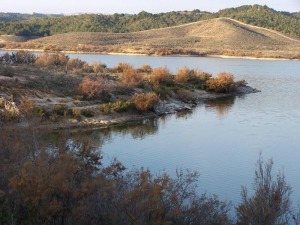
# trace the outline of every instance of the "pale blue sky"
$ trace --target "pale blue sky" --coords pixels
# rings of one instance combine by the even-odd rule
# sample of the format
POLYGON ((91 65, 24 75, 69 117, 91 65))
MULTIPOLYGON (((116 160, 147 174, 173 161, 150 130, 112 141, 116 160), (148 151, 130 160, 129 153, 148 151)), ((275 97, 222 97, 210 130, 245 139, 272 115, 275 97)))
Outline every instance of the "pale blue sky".
POLYGON ((235 7, 243 5, 251 5, 255 4, 266 5, 279 11, 300 12, 300 0, 51 0, 47 1, 37 0, 2 0, 0 11, 5 12, 11 12, 30 13, 34 12, 41 13, 63 13, 67 14, 74 13, 101 13, 105 14, 122 13, 137 13, 143 10, 151 13, 198 9, 204 11, 214 12, 224 8, 235 7))

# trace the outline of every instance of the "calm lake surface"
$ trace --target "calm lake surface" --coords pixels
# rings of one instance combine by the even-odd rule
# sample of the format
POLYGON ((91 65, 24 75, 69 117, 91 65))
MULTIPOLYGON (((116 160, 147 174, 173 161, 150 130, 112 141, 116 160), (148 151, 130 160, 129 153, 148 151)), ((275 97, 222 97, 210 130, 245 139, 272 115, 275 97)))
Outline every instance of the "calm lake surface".
POLYGON ((213 194, 217 194, 222 200, 230 200, 237 204, 240 199, 241 186, 245 185, 250 189, 253 181, 255 164, 261 152, 264 159, 274 159, 274 172, 283 171, 287 181, 293 187, 293 202, 300 201, 300 61, 288 61, 208 58, 188 57, 161 57, 105 55, 69 54, 71 58, 80 58, 90 63, 95 62, 103 62, 109 67, 115 66, 120 62, 127 62, 137 67, 146 64, 156 67, 167 66, 173 73, 185 65, 191 68, 196 68, 216 75, 220 72, 228 72, 234 74, 236 79, 245 79, 249 85, 260 90, 262 92, 238 97, 224 99, 206 103, 195 108, 192 112, 166 116, 156 119, 146 120, 131 124, 86 132, 89 136, 95 140, 103 152, 106 162, 110 161, 115 157, 128 168, 139 167, 149 168, 154 174, 159 174, 165 171, 174 175, 177 168, 196 170, 201 174, 199 182, 200 190, 213 194))
POLYGON ((177 168, 196 170, 201 174, 199 184, 201 190, 209 193, 216 194, 223 200, 231 200, 235 203, 240 201, 241 184, 251 188, 254 176, 255 164, 261 152, 264 159, 274 159, 274 172, 284 171, 287 181, 293 187, 293 202, 300 200, 300 61, 289 61, 234 59, 183 57, 159 57, 104 55, 69 55, 73 57, 78 57, 89 62, 100 61, 110 67, 116 65, 120 62, 127 62, 137 67, 147 63, 153 67, 166 66, 173 72, 185 65, 215 74, 223 71, 232 73, 238 79, 246 79, 249 85, 262 91, 261 92, 240 97, 231 98, 204 104, 194 109, 192 113, 177 115, 169 115, 162 118, 151 120, 146 120, 138 124, 128 125, 128 128, 115 128, 110 133, 108 141, 104 141, 101 147, 107 161, 115 157, 123 163, 127 168, 138 167, 150 168, 156 175, 165 171, 173 175, 177 168))

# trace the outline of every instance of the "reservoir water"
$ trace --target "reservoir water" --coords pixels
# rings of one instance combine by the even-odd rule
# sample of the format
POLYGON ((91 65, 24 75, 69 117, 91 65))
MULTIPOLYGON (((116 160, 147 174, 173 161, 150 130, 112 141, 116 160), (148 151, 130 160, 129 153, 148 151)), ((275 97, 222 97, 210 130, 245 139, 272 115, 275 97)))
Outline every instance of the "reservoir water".
POLYGON ((231 200, 236 203, 240 200, 241 185, 245 185, 250 189, 253 181, 255 165, 260 153, 266 160, 272 158, 274 162, 274 172, 283 171, 287 181, 293 187, 293 202, 300 200, 300 61, 233 59, 186 57, 160 57, 105 55, 70 55, 70 57, 78 57, 89 62, 98 61, 106 64, 110 67, 116 65, 120 62, 127 62, 137 67, 147 64, 153 67, 166 66, 173 72, 185 65, 191 68, 197 68, 215 75, 220 72, 228 72, 234 74, 236 79, 245 79, 249 85, 260 90, 262 92, 253 94, 206 103, 195 108, 193 112, 179 115, 169 115, 162 118, 142 121, 138 124, 134 124, 104 131, 93 131, 100 134, 109 132, 109 141, 104 141, 101 148, 107 161, 115 157, 123 163, 127 168, 138 167, 148 168, 156 174, 166 171, 173 175, 177 168, 196 170, 201 174, 199 182, 200 189, 209 193, 216 194, 223 200, 231 200))
POLYGON ((216 75, 220 72, 228 72, 234 74, 236 79, 244 79, 251 86, 262 91, 258 93, 207 102, 197 107, 191 112, 183 113, 156 118, 125 125, 84 132, 96 141, 104 155, 104 159, 107 163, 115 157, 129 169, 135 167, 149 168, 154 174, 159 174, 165 171, 170 174, 174 174, 177 168, 195 170, 200 173, 199 190, 218 195, 223 200, 230 200, 237 204, 240 199, 241 186, 245 184, 250 190, 253 181, 255 164, 261 153, 265 160, 272 158, 274 162, 274 172, 283 171, 287 181, 293 188, 292 198, 295 204, 300 198, 300 61, 276 60, 227 59, 215 58, 183 57, 163 57, 137 56, 70 54, 71 59, 78 57, 90 63, 95 61, 104 63, 109 67, 115 66, 120 62, 126 62, 138 67, 145 64, 155 67, 166 66, 173 72, 182 67, 196 68, 216 75))

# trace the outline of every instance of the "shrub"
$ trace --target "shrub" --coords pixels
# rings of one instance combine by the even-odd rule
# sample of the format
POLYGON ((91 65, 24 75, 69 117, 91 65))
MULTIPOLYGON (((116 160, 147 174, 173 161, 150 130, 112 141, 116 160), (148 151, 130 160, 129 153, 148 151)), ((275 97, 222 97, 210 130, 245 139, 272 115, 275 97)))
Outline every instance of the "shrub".
POLYGON ((79 109, 77 109, 73 108, 73 110, 72 108, 70 113, 69 111, 69 115, 73 115, 71 116, 76 119, 80 119, 81 118, 81 114, 79 109))
POLYGON ((76 58, 74 59, 70 59, 67 63, 67 68, 73 70, 77 70, 81 69, 85 62, 79 59, 80 58, 76 58))
POLYGON ((199 86, 199 87, 203 87, 206 81, 211 78, 211 74, 199 71, 200 70, 195 69, 189 70, 185 65, 183 68, 179 69, 176 76, 175 75, 175 80, 179 83, 188 83, 199 86))
POLYGON ((175 77, 175 80, 179 83, 187 83, 189 81, 190 77, 190 71, 185 65, 183 68, 179 69, 175 77))
POLYGON ((113 103, 112 108, 114 111, 119 112, 123 112, 127 111, 133 106, 133 102, 129 101, 119 100, 117 102, 113 103))
POLYGON ((68 62, 69 58, 63 54, 62 53, 58 53, 52 54, 45 53, 38 56, 35 62, 35 64, 42 66, 55 66, 59 67, 62 66, 66 66, 68 62))
POLYGON ((131 66, 123 70, 120 80, 121 82, 122 83, 128 85, 139 85, 143 80, 143 75, 131 66))
POLYGON ((257 164, 257 168, 255 172, 255 177, 253 186, 254 192, 253 196, 248 196, 246 187, 243 187, 241 195, 242 195, 242 201, 237 208, 237 216, 238 220, 237 224, 251 224, 255 225, 266 224, 274 225, 285 224, 289 224, 289 218, 293 217, 291 214, 291 203, 290 196, 292 191, 290 186, 286 183, 285 178, 283 174, 278 174, 274 179, 272 172, 273 161, 264 162, 260 156, 257 164))
POLYGON ((99 63, 97 62, 93 62, 92 66, 93 70, 94 73, 98 73, 103 72, 106 68, 107 66, 104 64, 99 63))
POLYGON ((139 94, 137 94, 133 95, 132 99, 134 103, 137 110, 140 111, 145 111, 152 110, 157 103, 158 103, 159 99, 159 98, 156 93, 151 92, 146 94, 145 93, 139 94))
POLYGON ((55 105, 52 110, 52 114, 54 114, 62 116, 67 116, 68 112, 68 107, 65 105, 55 105))
POLYGON ((0 109, 0 121, 8 122, 13 121, 19 118, 19 115, 17 113, 10 111, 1 111, 0 109))
POLYGON ((97 94, 101 91, 101 83, 97 80, 92 80, 87 77, 84 77, 82 81, 79 85, 78 90, 84 97, 84 98, 91 99, 97 94))
POLYGON ((149 81, 152 85, 156 86, 162 84, 169 85, 173 84, 173 76, 170 72, 168 68, 164 67, 157 67, 159 68, 155 68, 149 76, 149 81))
POLYGON ((112 72, 117 73, 122 73, 122 72, 130 67, 133 67, 127 63, 123 62, 120 62, 117 66, 112 68, 112 72))
POLYGON ((14 58, 15 63, 24 64, 28 64, 33 63, 35 62, 37 58, 35 54, 28 51, 26 51, 20 50, 22 51, 17 51, 14 55, 13 54, 14 58))
POLYGON ((92 73, 94 71, 92 66, 91 66, 87 63, 85 61, 82 67, 82 72, 88 73, 92 73))
POLYGON ((207 80, 206 85, 206 90, 211 91, 213 91, 219 93, 228 93, 232 92, 235 88, 234 78, 232 74, 226 73, 223 72, 218 75, 218 77, 207 80))
POLYGON ((112 103, 103 103, 105 104, 101 104, 100 107, 100 111, 105 112, 103 113, 108 113, 112 112, 112 103))
POLYGON ((22 113, 27 116, 31 115, 33 113, 34 107, 33 103, 30 99, 26 98, 24 100, 23 98, 20 102, 19 108, 20 108, 21 113, 22 113))
POLYGON ((119 100, 114 103, 106 103, 101 105, 99 110, 105 113, 109 113, 113 111, 118 112, 123 112, 127 111, 133 106, 133 102, 129 101, 121 100, 119 100))
POLYGON ((153 70, 150 65, 145 65, 145 64, 141 66, 138 70, 139 71, 145 73, 150 74, 153 70))

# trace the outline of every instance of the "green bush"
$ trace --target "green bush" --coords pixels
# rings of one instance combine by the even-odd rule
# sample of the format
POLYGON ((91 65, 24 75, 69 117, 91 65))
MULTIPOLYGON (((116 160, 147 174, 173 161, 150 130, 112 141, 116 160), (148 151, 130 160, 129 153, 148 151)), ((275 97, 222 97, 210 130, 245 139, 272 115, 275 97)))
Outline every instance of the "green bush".
POLYGON ((105 113, 109 113, 113 111, 118 112, 123 112, 127 111, 134 106, 133 102, 129 101, 121 100, 119 100, 114 103, 106 103, 101 105, 99 110, 105 113))

